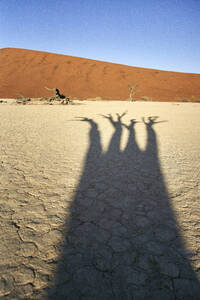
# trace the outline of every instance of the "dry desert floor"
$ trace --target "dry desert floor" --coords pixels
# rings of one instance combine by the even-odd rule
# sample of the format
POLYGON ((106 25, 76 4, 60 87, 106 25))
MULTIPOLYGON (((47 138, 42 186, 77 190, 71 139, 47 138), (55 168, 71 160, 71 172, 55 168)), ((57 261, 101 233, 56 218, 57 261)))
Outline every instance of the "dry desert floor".
POLYGON ((122 102, 118 101, 92 102, 84 101, 75 105, 60 106, 42 105, 25 106, 4 104, 0 105, 0 168, 1 172, 0 199, 0 299, 85 299, 137 299, 181 299, 200 299, 200 206, 199 202, 200 160, 200 104, 196 103, 122 102))

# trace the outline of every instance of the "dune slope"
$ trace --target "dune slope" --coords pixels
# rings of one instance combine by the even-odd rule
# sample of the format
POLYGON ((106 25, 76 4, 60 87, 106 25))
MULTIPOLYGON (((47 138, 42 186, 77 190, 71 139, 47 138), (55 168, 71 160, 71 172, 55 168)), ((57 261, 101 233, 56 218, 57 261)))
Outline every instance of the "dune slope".
POLYGON ((129 98, 129 92, 128 83, 135 83, 137 86, 135 98, 140 99, 144 96, 151 98, 156 101, 180 101, 184 99, 191 101, 195 101, 200 98, 200 74, 193 74, 164 71, 134 67, 82 58, 37 51, 11 48, 0 49, 0 97, 5 98, 15 98, 20 94, 30 97, 41 97, 50 96, 51 92, 45 89, 45 87, 51 88, 56 87, 60 89, 62 93, 73 98, 84 99, 92 97, 98 97, 109 100, 125 100, 129 98))

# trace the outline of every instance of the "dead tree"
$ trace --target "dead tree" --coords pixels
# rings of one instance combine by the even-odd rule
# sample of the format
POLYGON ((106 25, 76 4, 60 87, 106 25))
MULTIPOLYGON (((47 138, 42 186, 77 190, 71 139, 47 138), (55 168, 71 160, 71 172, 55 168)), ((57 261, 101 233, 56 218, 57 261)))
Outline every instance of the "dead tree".
POLYGON ((130 102, 133 102, 133 97, 136 93, 136 89, 137 85, 136 84, 128 83, 129 88, 130 92, 130 94, 129 98, 130 102))
POLYGON ((55 100, 61 101, 61 104, 69 104, 71 102, 70 99, 65 96, 66 95, 60 94, 60 92, 58 88, 49 89, 51 88, 45 87, 46 89, 54 92, 54 96, 50 97, 49 100, 51 103, 54 99, 55 100))

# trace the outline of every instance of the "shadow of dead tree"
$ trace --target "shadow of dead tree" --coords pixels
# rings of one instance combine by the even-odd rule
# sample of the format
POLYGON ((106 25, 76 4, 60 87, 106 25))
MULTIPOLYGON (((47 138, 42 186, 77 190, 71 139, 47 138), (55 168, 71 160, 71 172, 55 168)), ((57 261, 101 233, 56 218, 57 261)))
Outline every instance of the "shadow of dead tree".
POLYGON ((147 145, 144 151, 139 148, 135 138, 135 125, 136 121, 132 119, 129 126, 123 125, 122 119, 125 113, 117 116, 117 121, 110 115, 104 117, 112 124, 114 131, 107 152, 103 154, 98 126, 92 119, 85 118, 81 120, 90 124, 90 143, 85 162, 83 173, 72 204, 70 220, 66 221, 66 240, 62 245, 62 255, 58 265, 55 282, 49 289, 48 299, 137 299, 182 299, 200 299, 200 284, 189 262, 170 201, 161 170, 158 154, 158 147, 155 127, 158 122, 156 117, 143 118, 147 134, 147 145), (129 135, 127 144, 124 150, 120 151, 120 144, 123 126, 128 130, 129 135))

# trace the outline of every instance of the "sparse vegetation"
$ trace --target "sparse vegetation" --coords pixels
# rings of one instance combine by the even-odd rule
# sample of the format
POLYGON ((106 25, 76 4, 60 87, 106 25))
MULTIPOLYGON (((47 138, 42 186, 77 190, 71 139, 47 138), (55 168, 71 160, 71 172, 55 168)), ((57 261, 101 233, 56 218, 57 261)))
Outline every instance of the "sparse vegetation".
POLYGON ((180 97, 175 97, 175 101, 178 102, 186 102, 184 103, 189 102, 190 102, 190 100, 186 98, 180 97))
POLYGON ((102 99, 102 97, 98 96, 97 97, 93 97, 85 99, 88 101, 101 101, 102 99))
POLYGON ((23 104, 23 105, 27 104, 27 102, 31 101, 31 98, 23 96, 22 94, 19 94, 17 100, 15 101, 19 104, 23 104))
POLYGON ((60 103, 62 104, 69 104, 71 100, 67 97, 65 95, 61 94, 58 88, 55 88, 51 89, 47 87, 45 87, 46 89, 54 92, 54 96, 53 96, 49 98, 48 99, 49 102, 55 101, 54 100, 62 102, 60 103))
POLYGON ((152 98, 147 96, 142 96, 141 99, 143 101, 152 101, 152 98))
POLYGON ((1 100, 0 98, 0 104, 3 103, 7 103, 7 101, 5 100, 1 100))
POLYGON ((27 102, 30 102, 30 104, 41 104, 43 102, 42 104, 51 104, 51 105, 56 104, 71 104, 72 102, 70 99, 62 94, 60 94, 59 90, 56 88, 52 89, 46 88, 46 89, 54 91, 54 96, 47 98, 43 97, 39 98, 31 98, 25 97, 22 95, 20 93, 16 101, 17 104, 21 104, 25 105, 29 103, 27 102), (39 103, 37 102, 41 102, 39 103))

